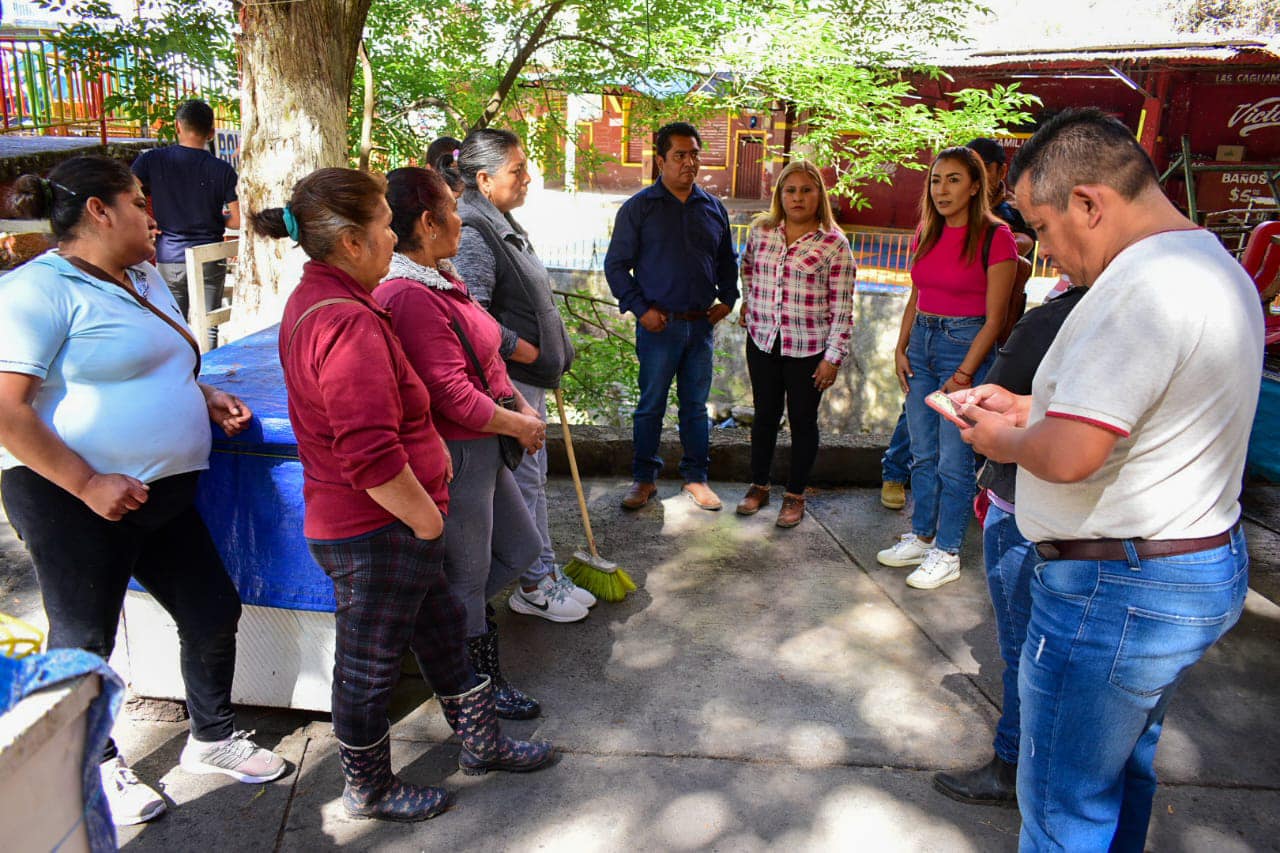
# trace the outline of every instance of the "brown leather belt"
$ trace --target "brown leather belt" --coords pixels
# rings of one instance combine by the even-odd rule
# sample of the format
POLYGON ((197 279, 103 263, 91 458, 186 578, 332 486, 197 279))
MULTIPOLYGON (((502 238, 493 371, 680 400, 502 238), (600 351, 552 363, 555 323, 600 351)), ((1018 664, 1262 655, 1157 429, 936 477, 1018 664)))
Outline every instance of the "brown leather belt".
POLYGON ((681 312, 667 311, 669 318, 689 321, 707 319, 709 312, 705 310, 701 311, 691 311, 681 312))
POLYGON ((1121 561, 1128 559, 1124 543, 1131 542, 1139 558, 1154 558, 1180 555, 1207 550, 1229 544, 1233 533, 1240 526, 1238 522, 1225 532, 1211 537, 1184 539, 1152 540, 1139 539, 1053 540, 1036 543, 1036 551, 1044 560, 1121 561))

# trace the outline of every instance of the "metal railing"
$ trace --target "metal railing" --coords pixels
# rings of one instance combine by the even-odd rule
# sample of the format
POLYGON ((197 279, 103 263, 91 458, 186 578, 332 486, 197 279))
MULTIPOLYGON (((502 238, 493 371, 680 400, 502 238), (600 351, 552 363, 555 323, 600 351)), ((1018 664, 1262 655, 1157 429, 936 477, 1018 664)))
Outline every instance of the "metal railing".
MULTIPOLYGON (((913 232, 909 230, 872 230, 845 229, 858 267, 858 282, 861 289, 894 289, 910 287, 910 243, 913 232)), ((584 271, 600 271, 609 245, 609 236, 602 236, 536 246, 539 256, 547 268, 584 271)), ((1047 260, 1039 256, 1038 246, 1032 256, 1033 277, 1057 277, 1057 272, 1047 260)), ((735 251, 742 253, 750 226, 743 224, 732 224, 731 231, 735 251)))
MULTIPOLYGON (((111 96, 131 91, 135 72, 125 60, 112 60, 105 71, 93 73, 79 60, 66 56, 50 36, 28 36, 0 35, 0 133, 61 136, 99 136, 104 146, 109 137, 139 138, 152 135, 145 121, 119 108, 109 108, 105 105, 111 96)), ((175 101, 198 95, 209 87, 210 73, 198 68, 185 68, 179 75, 172 95, 175 101)))

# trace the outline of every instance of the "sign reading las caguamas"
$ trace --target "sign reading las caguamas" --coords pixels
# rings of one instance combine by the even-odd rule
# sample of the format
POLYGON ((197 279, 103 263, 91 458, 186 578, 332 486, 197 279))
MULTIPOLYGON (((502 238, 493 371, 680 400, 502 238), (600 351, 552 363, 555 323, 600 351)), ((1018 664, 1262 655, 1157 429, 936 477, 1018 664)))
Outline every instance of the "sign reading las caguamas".
POLYGON ((1239 104, 1229 120, 1227 125, 1230 130, 1239 127, 1239 136, 1248 137, 1251 133, 1266 128, 1280 126, 1280 97, 1269 97, 1250 103, 1239 104))

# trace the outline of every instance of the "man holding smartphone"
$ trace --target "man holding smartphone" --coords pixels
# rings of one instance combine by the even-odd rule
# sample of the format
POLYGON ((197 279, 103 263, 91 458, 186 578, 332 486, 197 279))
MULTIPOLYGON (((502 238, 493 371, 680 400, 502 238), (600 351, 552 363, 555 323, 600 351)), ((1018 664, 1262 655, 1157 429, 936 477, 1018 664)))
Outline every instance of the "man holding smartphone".
POLYGON ((1263 353, 1263 318, 1253 283, 1213 236, 1185 218, 1162 193, 1153 164, 1125 126, 1097 110, 1067 110, 1045 124, 1016 156, 1013 173, 1018 205, 1046 251, 1073 281, 1092 288, 1067 319, 1036 374, 1031 396, 1018 396, 990 383, 956 396, 975 425, 961 434, 989 459, 1018 464, 1016 524, 1041 555, 1031 587, 1032 609, 1020 663, 1021 737, 1016 789, 1022 814, 1021 849, 1143 850, 1156 782, 1153 761, 1168 703, 1183 674, 1238 620, 1247 590, 1247 557, 1238 500, 1263 353))

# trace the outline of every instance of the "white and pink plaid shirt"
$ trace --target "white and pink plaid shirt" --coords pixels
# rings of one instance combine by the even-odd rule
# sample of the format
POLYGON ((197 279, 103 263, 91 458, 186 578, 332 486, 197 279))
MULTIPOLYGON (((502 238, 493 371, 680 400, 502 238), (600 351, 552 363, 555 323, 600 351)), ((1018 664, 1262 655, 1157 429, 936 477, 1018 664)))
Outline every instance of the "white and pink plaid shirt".
POLYGON ((785 357, 808 357, 824 351, 825 360, 839 366, 847 355, 852 330, 856 267, 848 240, 838 228, 827 231, 813 230, 787 246, 783 227, 769 228, 757 226, 751 229, 742 255, 741 276, 742 293, 747 309, 747 329, 755 345, 764 352, 771 352, 779 334, 781 338, 780 354, 785 357))

